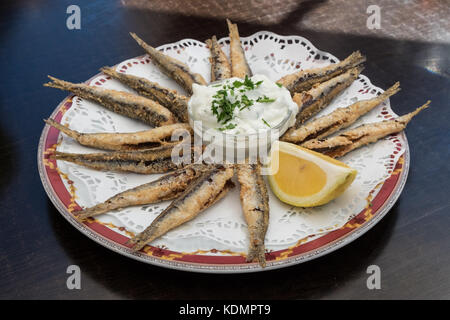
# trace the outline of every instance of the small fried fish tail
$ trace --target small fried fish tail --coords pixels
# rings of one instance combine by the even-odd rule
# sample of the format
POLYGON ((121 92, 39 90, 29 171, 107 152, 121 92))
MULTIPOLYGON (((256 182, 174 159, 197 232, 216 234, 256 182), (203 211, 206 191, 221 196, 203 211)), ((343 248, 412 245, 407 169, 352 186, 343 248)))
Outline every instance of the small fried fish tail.
MULTIPOLYGON (((370 111, 381 103, 401 90, 400 86, 400 82, 396 82, 396 83, 379 95, 374 98, 366 100, 362 100, 357 102, 349 107, 351 108, 353 107, 355 108, 355 112, 359 114, 359 116, 361 116, 370 111)), ((349 126, 352 123, 348 123, 345 127, 349 126)), ((353 119, 356 121, 357 118, 353 119)))
POLYGON ((53 127, 62 132, 68 136, 76 140, 78 140, 79 139, 81 135, 80 133, 65 126, 57 122, 52 119, 44 119, 44 122, 49 125, 53 127))
POLYGON ((400 86, 400 82, 397 82, 388 89, 382 93, 378 96, 379 99, 384 101, 385 100, 391 96, 395 94, 401 90, 400 86))
POLYGON ((79 85, 56 78, 52 76, 48 75, 48 78, 52 80, 52 82, 45 83, 44 86, 49 87, 56 88, 62 90, 73 91, 71 90, 79 87, 79 85))
POLYGON ((265 252, 265 248, 264 243, 260 244, 261 243, 255 243, 255 241, 252 241, 249 246, 246 261, 248 262, 252 262, 256 261, 259 262, 260 266, 264 268, 266 265, 265 252))
POLYGON ((405 115, 402 116, 396 119, 395 120, 402 123, 406 126, 412 119, 414 117, 420 112, 425 109, 428 108, 431 102, 429 99, 426 103, 419 107, 414 111, 405 115))
POLYGON ((392 96, 401 90, 400 86, 400 82, 396 82, 394 85, 389 88, 379 95, 371 99, 363 100, 358 101, 348 107, 352 112, 354 116, 352 120, 348 122, 343 124, 341 128, 345 128, 349 126, 354 122, 360 117, 370 111, 390 97, 392 96))
POLYGON ((344 65, 354 67, 363 63, 366 61, 366 57, 362 55, 360 51, 358 50, 348 56, 343 62, 344 65))

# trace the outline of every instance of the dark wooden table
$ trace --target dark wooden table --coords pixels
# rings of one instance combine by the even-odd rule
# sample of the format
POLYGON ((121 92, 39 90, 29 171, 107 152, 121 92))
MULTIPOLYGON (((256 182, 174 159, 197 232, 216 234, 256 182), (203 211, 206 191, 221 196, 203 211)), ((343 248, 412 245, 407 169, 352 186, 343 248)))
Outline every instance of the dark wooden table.
MULTIPOLYGON (((0 89, 0 298, 7 299, 109 299, 114 298, 183 299, 237 299, 241 298, 286 299, 414 299, 421 298, 450 299, 450 221, 449 164, 450 136, 449 132, 450 44, 427 41, 401 40, 391 37, 345 32, 318 31, 298 23, 314 5, 310 1, 287 15, 281 22, 263 26, 256 21, 238 24, 243 36, 265 29, 284 35, 301 35, 309 39, 319 48, 342 58, 360 48, 368 57, 365 73, 375 85, 385 88, 398 80, 404 89, 390 100, 395 112, 404 114, 431 98, 433 107, 421 114, 407 130, 411 151, 411 167, 405 188, 397 203, 382 221, 358 240, 331 254, 310 262, 280 270, 255 274, 233 275, 213 275, 178 272, 140 263, 114 253, 93 242, 71 226, 57 211, 47 197, 38 175, 36 156, 39 137, 45 119, 67 94, 41 86, 48 73, 72 81, 83 81, 96 74, 99 67, 114 64, 143 53, 129 36, 128 31, 134 31, 155 46, 189 37, 202 41, 214 33, 220 37, 227 35, 225 22, 220 18, 198 16, 126 6, 118 1, 0 1, 0 69, 2 73, 0 89), (67 290, 66 285, 66 268, 72 264, 80 266, 82 274, 82 290, 67 290), (81 30, 67 30, 66 25, 66 9, 72 3, 81 7, 81 30), (370 290, 366 288, 367 267, 374 264, 381 268, 381 290, 370 290)), ((420 30, 420 20, 416 26, 420 30)))

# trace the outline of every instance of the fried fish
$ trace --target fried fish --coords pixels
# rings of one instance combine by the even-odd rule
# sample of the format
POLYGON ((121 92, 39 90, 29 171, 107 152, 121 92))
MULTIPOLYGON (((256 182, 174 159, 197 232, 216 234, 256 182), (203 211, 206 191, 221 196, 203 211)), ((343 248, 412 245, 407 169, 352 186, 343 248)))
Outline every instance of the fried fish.
POLYGON ((210 49, 210 58, 209 58, 211 66, 211 82, 218 81, 225 79, 231 78, 231 67, 227 57, 226 56, 217 40, 216 36, 212 36, 211 39, 206 40, 207 47, 210 49))
POLYGON ((250 243, 247 257, 247 261, 258 261, 262 268, 266 266, 264 241, 269 221, 269 200, 266 185, 261 174, 261 168, 260 164, 239 164, 235 166, 238 180, 240 184, 240 197, 245 219, 247 223, 250 239, 250 243))
POLYGON ((310 90, 295 94, 293 98, 294 102, 296 102, 299 107, 299 111, 296 117, 296 122, 293 128, 298 128, 306 121, 321 111, 340 93, 345 89, 350 86, 359 75, 362 70, 362 67, 357 67, 350 70, 327 81, 314 85, 310 90))
POLYGON ((422 110, 428 107, 431 101, 429 101, 412 112, 392 120, 389 120, 375 123, 365 124, 353 129, 343 132, 338 135, 324 139, 312 139, 302 144, 302 147, 321 153, 334 158, 340 157, 355 149, 370 143, 372 143, 388 135, 399 132, 405 129, 409 121, 422 110))
POLYGON ((150 81, 145 78, 119 72, 109 67, 104 67, 100 69, 104 74, 108 75, 135 90, 139 94, 145 97, 156 101, 174 114, 180 122, 188 122, 187 104, 189 99, 185 96, 180 94, 176 91, 164 87, 155 82, 150 81))
POLYGON ((230 180, 233 175, 233 168, 230 166, 215 166, 214 168, 205 172, 187 189, 176 199, 142 232, 130 240, 129 243, 134 245, 132 249, 136 251, 142 249, 148 243, 152 241, 184 223, 193 219, 201 212, 222 198, 233 185, 230 180))
POLYGON ((192 134, 192 129, 189 125, 182 123, 177 123, 154 128, 145 131, 126 133, 81 133, 71 129, 51 119, 43 121, 59 130, 75 140, 82 145, 105 150, 122 151, 141 150, 171 143, 171 136, 178 130, 184 130, 192 134))
POLYGON ((193 164, 163 176, 156 180, 122 192, 110 198, 104 202, 76 213, 76 217, 81 220, 91 217, 99 215, 106 212, 127 207, 141 205, 151 204, 167 200, 171 200, 176 198, 189 187, 191 183, 201 176, 205 171, 210 170, 210 166, 199 164, 193 164))
POLYGON ((231 21, 227 19, 228 29, 229 29, 230 45, 231 73, 232 77, 245 78, 245 76, 252 77, 252 72, 246 59, 244 51, 241 44, 239 33, 237 25, 232 23, 231 21))
POLYGON ((173 113, 156 102, 140 96, 125 92, 102 88, 88 85, 80 83, 76 84, 65 81, 49 76, 52 81, 43 85, 45 86, 70 91, 78 96, 98 103, 112 111, 130 118, 140 120, 152 126, 160 126, 172 124, 178 122, 173 113))
POLYGON ((367 60, 358 50, 339 63, 331 64, 325 67, 303 70, 284 76, 276 82, 288 89, 293 96, 296 92, 300 92, 310 90, 315 84, 324 82, 334 77, 360 65, 367 60))
POLYGON ((136 41, 147 53, 151 58, 154 63, 167 75, 177 82, 179 84, 190 94, 192 94, 192 86, 194 82, 201 85, 205 85, 207 84, 203 77, 200 74, 191 72, 188 66, 180 61, 162 53, 146 43, 134 33, 129 33, 136 41))
MULTIPOLYGON (((58 160, 69 161, 96 170, 105 170, 123 172, 130 172, 144 174, 159 173, 163 173, 180 168, 184 165, 172 160, 172 154, 174 147, 178 144, 172 144, 159 147, 138 151, 119 151, 103 153, 76 154, 55 151, 55 158, 58 160)), ((196 148, 192 146, 190 149, 192 162, 195 162, 196 148)))
POLYGON ((381 94, 374 98, 365 100, 358 101, 347 107, 343 108, 339 108, 329 114, 308 122, 296 129, 288 131, 281 139, 285 141, 299 144, 310 139, 320 139, 326 137, 339 130, 347 127, 354 123, 359 118, 377 106, 385 100, 399 91, 399 81, 390 88, 381 94))

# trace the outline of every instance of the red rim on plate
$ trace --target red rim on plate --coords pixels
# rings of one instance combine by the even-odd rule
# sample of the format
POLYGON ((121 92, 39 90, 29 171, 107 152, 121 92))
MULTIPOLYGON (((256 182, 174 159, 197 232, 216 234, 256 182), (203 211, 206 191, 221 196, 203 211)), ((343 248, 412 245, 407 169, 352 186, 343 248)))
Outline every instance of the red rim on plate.
MULTIPOLYGON (((41 179, 48 196, 61 214, 75 227, 90 238, 111 250, 140 261, 164 267, 187 271, 214 273, 238 273, 262 271, 280 268, 308 261, 329 253, 353 241, 373 227, 392 207, 399 196, 405 184, 409 167, 409 149, 405 134, 401 133, 406 143, 406 151, 399 159, 391 173, 390 177, 379 187, 379 191, 373 199, 368 198, 368 206, 339 229, 325 234, 314 240, 304 243, 304 239, 298 241, 296 245, 285 249, 266 253, 267 264, 266 268, 262 268, 256 263, 245 263, 245 256, 241 254, 228 256, 218 255, 206 255, 202 252, 194 253, 188 253, 176 252, 147 245, 142 252, 133 252, 126 244, 128 238, 96 220, 92 220, 82 223, 75 219, 71 212, 82 209, 75 201, 73 189, 67 190, 62 180, 62 174, 57 167, 56 160, 48 158, 55 150, 60 131, 46 125, 41 136, 38 151, 38 166, 41 179)), ((60 122, 64 114, 72 105, 72 96, 69 96, 58 106, 51 116, 55 121, 60 122)))

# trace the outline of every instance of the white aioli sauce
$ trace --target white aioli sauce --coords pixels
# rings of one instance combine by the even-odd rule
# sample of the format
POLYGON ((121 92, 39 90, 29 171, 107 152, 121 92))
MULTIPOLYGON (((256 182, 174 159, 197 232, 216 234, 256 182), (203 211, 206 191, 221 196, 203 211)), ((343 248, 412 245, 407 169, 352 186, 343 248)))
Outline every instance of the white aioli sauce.
POLYGON ((285 88, 278 85, 263 75, 255 75, 249 79, 255 84, 261 82, 254 89, 250 89, 246 86, 234 87, 235 81, 244 82, 244 79, 234 78, 227 79, 221 82, 206 86, 195 84, 193 86, 193 92, 188 105, 190 114, 194 121, 202 121, 202 126, 208 128, 214 128, 229 134, 249 134, 256 133, 262 130, 269 130, 282 123, 285 118, 291 113, 287 127, 295 124, 295 117, 298 111, 298 106, 292 99, 289 91, 285 88), (228 92, 226 98, 232 103, 242 100, 243 95, 247 96, 252 102, 252 105, 244 108, 245 104, 239 104, 233 110, 231 119, 226 122, 219 122, 217 112, 221 112, 222 108, 216 109, 216 115, 213 111, 213 101, 219 99, 214 97, 220 90, 224 90, 224 85, 228 92), (234 95, 230 94, 229 86, 233 87, 234 95), (257 99, 268 102, 258 102, 257 99))

